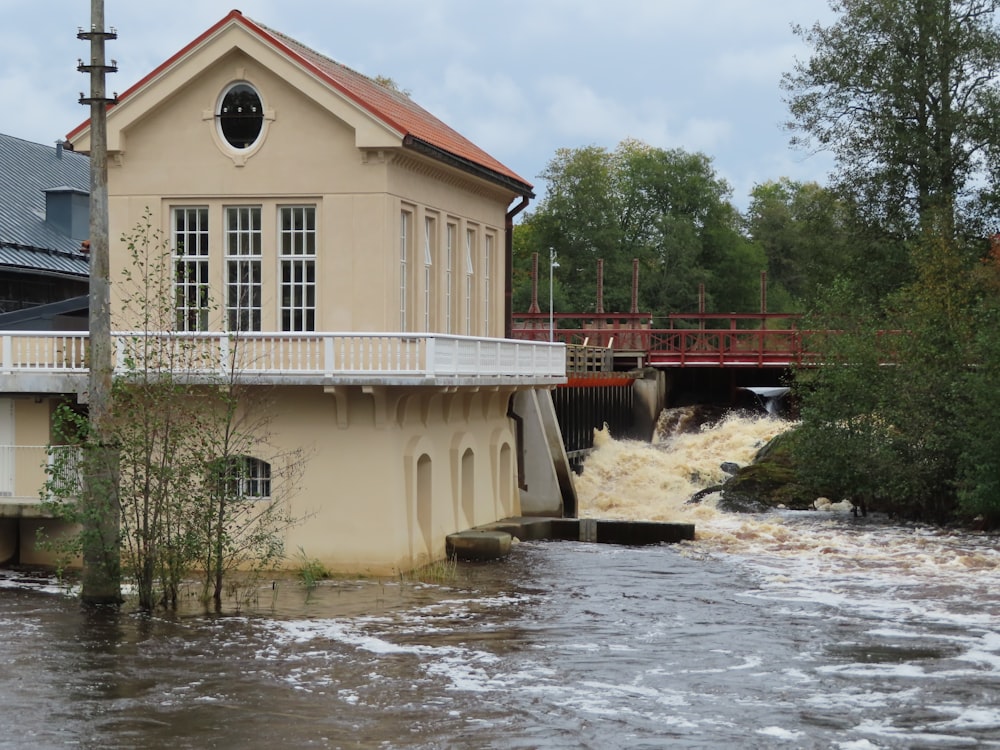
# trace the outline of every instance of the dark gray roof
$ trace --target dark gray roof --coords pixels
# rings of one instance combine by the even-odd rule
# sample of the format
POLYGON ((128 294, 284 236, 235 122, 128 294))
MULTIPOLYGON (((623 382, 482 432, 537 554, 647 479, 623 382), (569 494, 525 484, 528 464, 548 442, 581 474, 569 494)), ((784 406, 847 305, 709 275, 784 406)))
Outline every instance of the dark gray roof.
POLYGON ((0 313, 0 330, 88 330, 89 297, 85 295, 56 302, 31 307, 6 313, 0 313), (72 325, 66 321, 73 321, 72 325))
POLYGON ((87 257, 79 251, 80 239, 71 237, 46 222, 46 190, 60 188, 89 193, 89 158, 85 155, 0 134, 0 265, 49 273, 88 276, 89 268, 87 257))

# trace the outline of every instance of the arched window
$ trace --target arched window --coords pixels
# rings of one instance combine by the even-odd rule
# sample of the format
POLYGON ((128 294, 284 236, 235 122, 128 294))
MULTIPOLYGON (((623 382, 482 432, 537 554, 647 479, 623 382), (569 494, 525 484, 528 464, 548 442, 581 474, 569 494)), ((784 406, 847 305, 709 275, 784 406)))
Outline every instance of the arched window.
POLYGON ((250 456, 240 455, 218 460, 218 478, 227 496, 234 499, 261 500, 271 498, 271 469, 270 464, 262 460, 250 456))
POLYGON ((226 142, 234 148, 242 150, 249 148, 256 143, 262 132, 264 119, 263 105, 259 93, 248 83, 236 83, 229 87, 221 99, 217 116, 221 133, 226 142))

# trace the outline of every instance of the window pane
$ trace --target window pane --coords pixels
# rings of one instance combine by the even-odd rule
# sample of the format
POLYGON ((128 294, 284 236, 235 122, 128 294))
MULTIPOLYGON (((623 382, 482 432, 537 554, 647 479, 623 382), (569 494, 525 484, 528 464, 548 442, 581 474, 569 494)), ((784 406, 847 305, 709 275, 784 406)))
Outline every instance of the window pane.
POLYGON ((288 206, 279 208, 280 215, 279 224, 281 228, 279 243, 281 278, 281 305, 280 316, 283 331, 315 331, 315 295, 316 273, 315 269, 316 235, 315 206, 288 206))
POLYGON ((232 331, 257 331, 261 329, 262 316, 260 301, 262 297, 261 290, 261 211, 260 207, 226 207, 226 238, 227 256, 226 317, 228 329, 232 331))
POLYGON ((174 258, 174 294, 176 318, 175 322, 178 329, 184 331, 206 330, 208 322, 209 290, 208 283, 208 209, 203 207, 173 209, 173 235, 171 239, 174 258))

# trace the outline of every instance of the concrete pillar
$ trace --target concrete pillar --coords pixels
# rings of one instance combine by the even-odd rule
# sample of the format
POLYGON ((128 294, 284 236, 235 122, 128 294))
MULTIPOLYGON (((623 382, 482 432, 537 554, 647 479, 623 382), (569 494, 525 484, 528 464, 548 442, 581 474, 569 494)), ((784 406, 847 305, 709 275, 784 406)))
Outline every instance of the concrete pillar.
POLYGON ((520 490, 521 511, 524 516, 554 516, 575 515, 577 504, 572 472, 566 454, 551 397, 551 391, 547 389, 518 391, 514 398, 514 410, 523 420, 523 443, 521 456, 525 485, 520 490))
POLYGON ((655 437, 654 433, 660 412, 665 408, 668 390, 667 373, 663 370, 652 368, 645 368, 643 372, 643 377, 635 380, 633 384, 633 428, 636 439, 651 441, 655 437))

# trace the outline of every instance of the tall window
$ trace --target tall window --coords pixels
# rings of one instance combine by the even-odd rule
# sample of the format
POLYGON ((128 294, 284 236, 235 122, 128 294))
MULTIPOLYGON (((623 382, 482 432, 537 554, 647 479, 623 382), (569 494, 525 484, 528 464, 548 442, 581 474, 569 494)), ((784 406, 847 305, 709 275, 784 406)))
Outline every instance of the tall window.
POLYGON ((475 246, 475 231, 467 228, 466 237, 465 288, 465 335, 472 335, 473 331, 474 273, 473 255, 475 246))
POLYGON ((447 227, 446 242, 445 296, 445 333, 453 333, 452 321, 453 307, 453 292, 454 288, 453 281, 456 225, 448 223, 447 227))
POLYGON ((208 329, 209 302, 209 234, 208 209, 204 207, 173 208, 172 246, 174 269, 174 292, 177 329, 181 331, 204 331, 208 329))
POLYGON ((490 307, 492 302, 491 287, 491 270, 493 258, 493 245, 494 237, 491 233, 484 236, 484 266, 483 270, 484 280, 484 294, 483 335, 488 336, 490 335, 491 312, 490 307))
POLYGON ((226 221, 225 240, 226 246, 226 306, 228 330, 233 331, 261 331, 262 266, 261 207, 229 207, 225 209, 226 221))
POLYGON ((279 208, 279 258, 281 273, 281 325, 283 331, 315 331, 316 293, 316 219, 314 206, 289 206, 279 208))
POLYGON ((408 307, 408 269, 411 215, 409 211, 401 211, 400 218, 400 229, 399 252, 400 294, 399 331, 408 331, 407 319, 408 307))
POLYGON ((435 297, 433 293, 433 277, 432 270, 435 227, 435 220, 431 217, 425 217, 424 258, 424 332, 430 332, 432 323, 432 310, 435 297))

